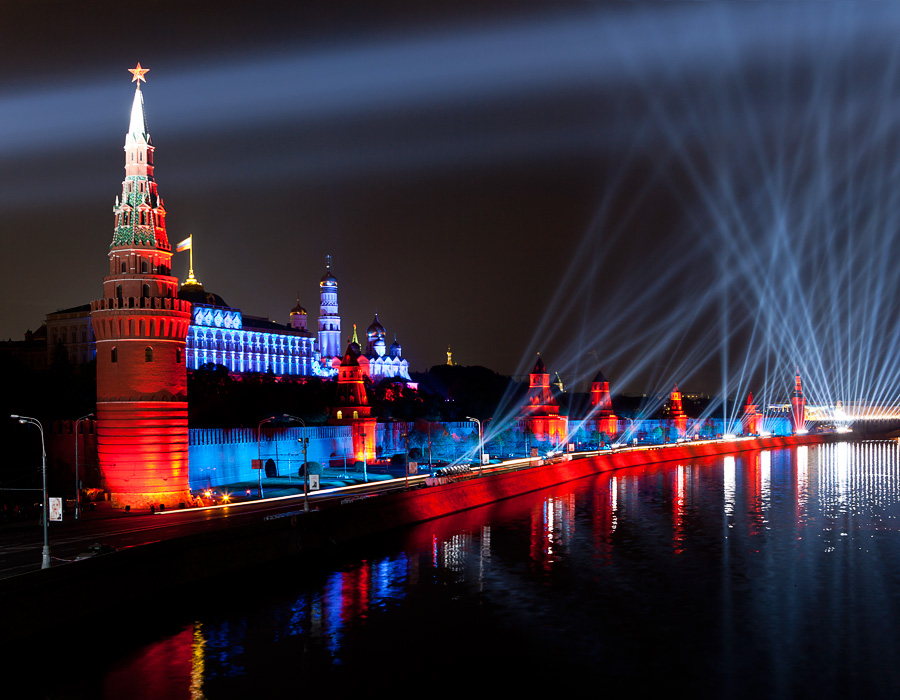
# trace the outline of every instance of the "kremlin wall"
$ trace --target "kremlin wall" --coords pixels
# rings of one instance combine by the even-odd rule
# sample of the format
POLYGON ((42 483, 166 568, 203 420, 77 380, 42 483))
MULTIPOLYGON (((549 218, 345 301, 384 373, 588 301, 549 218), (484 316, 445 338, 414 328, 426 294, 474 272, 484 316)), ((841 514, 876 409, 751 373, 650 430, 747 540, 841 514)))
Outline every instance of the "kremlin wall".
MULTIPOLYGON (((182 286, 171 273, 173 252, 167 229, 167 212, 155 178, 155 152, 146 122, 141 84, 147 71, 139 66, 132 71, 136 85, 125 145, 125 180, 115 201, 113 235, 108 250, 108 273, 102 280, 102 296, 88 304, 47 315, 46 329, 27 340, 21 351, 50 355, 62 346, 74 364, 96 359, 97 387, 96 421, 81 421, 88 435, 82 446, 88 456, 95 451, 101 485, 117 505, 134 507, 173 506, 192 502, 191 490, 253 480, 258 474, 251 462, 274 449, 273 463, 276 476, 295 474, 299 468, 298 438, 309 439, 306 457, 310 462, 372 462, 404 451, 399 436, 413 432, 412 424, 379 423, 367 398, 366 383, 388 378, 408 382, 411 375, 398 340, 387 346, 387 333, 377 316, 366 330, 363 348, 355 327, 344 348, 338 302, 338 284, 329 255, 319 285, 320 305, 316 333, 310 332, 307 310, 297 301, 286 324, 249 316, 204 289, 193 273, 193 240, 185 239, 175 249, 191 251, 190 274, 182 286), (209 365, 223 365, 230 374, 263 373, 286 378, 316 377, 336 381, 338 390, 325 427, 285 428, 261 441, 258 429, 188 430, 187 372, 209 365)), ((759 433, 762 417, 749 396, 741 420, 731 425, 711 419, 693 421, 686 416, 677 385, 670 395, 667 421, 624 422, 613 413, 608 381, 600 371, 592 381, 588 414, 572 425, 551 389, 550 373, 538 355, 519 418, 510 425, 510 439, 493 431, 494 446, 535 456, 582 441, 599 444, 622 440, 670 441, 735 433, 759 433)), ((790 420, 766 418, 766 431, 787 434, 805 426, 805 406, 798 370, 790 420)), ((444 424, 442 430, 453 438, 449 458, 458 458, 479 444, 475 422, 444 424)))

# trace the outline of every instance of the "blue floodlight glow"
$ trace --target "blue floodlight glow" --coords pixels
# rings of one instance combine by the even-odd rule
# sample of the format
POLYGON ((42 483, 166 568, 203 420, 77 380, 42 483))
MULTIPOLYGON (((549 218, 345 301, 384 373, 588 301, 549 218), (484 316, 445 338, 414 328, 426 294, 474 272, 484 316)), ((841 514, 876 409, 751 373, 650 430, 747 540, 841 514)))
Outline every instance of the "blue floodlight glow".
MULTIPOLYGON (((895 185, 900 153, 900 52, 872 23, 873 15, 843 9, 815 20, 802 9, 785 13, 795 21, 779 24, 766 53, 750 50, 754 30, 740 26, 741 11, 724 10, 715 15, 734 44, 721 44, 713 66, 685 66, 676 55, 665 54, 666 67, 643 56, 634 62, 628 76, 643 89, 645 116, 636 119, 627 152, 639 160, 652 146, 658 166, 646 173, 645 183, 658 179, 667 182, 679 203, 674 235, 655 241, 666 252, 654 256, 652 247, 643 250, 643 265, 620 289, 605 286, 605 278, 620 262, 607 255, 630 231, 634 210, 655 204, 642 198, 644 192, 629 191, 630 208, 622 209, 618 180, 597 196, 596 213, 520 363, 522 374, 540 349, 550 368, 578 387, 596 371, 596 364, 584 361, 588 350, 596 351, 616 390, 628 389, 636 379, 648 396, 644 412, 656 412, 673 383, 687 384, 696 373, 718 363, 723 401, 719 409, 726 424, 736 422, 749 391, 761 407, 788 401, 795 365, 799 365, 808 404, 855 404, 858 417, 893 415, 900 404, 900 368, 894 360, 900 337, 900 268, 895 264, 900 257, 900 196, 895 185), (580 342, 549 356, 545 345, 568 324, 581 324, 580 342), (808 45, 810 22, 822 21, 815 30, 829 41, 808 45), (694 290, 674 283, 688 276, 698 279, 694 290)), ((889 11, 878 19, 896 27, 897 12, 889 11)))

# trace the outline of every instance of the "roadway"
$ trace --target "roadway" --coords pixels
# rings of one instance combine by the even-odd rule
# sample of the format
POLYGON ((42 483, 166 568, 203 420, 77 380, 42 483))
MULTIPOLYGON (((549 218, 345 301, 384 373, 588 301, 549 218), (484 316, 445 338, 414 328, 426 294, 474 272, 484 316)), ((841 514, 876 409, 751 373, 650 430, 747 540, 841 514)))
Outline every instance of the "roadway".
MULTIPOLYGON (((94 511, 82 509, 81 518, 77 521, 71 511, 64 516, 63 522, 51 522, 48 527, 52 566, 77 564, 76 557, 97 542, 123 549, 269 518, 302 515, 305 507, 303 494, 237 501, 229 504, 157 512, 141 511, 125 512, 106 503, 98 503, 94 511)), ((44 532, 39 522, 32 520, 10 523, 0 527, 0 578, 6 578, 40 568, 44 532)), ((337 507, 343 502, 406 489, 403 477, 311 492, 309 498, 309 510, 337 507)), ((535 460, 512 460, 507 464, 486 466, 483 473, 521 468, 535 460)), ((423 486, 430 475, 423 474, 409 477, 409 488, 423 486)), ((273 489, 270 483, 266 488, 271 493, 273 489)))

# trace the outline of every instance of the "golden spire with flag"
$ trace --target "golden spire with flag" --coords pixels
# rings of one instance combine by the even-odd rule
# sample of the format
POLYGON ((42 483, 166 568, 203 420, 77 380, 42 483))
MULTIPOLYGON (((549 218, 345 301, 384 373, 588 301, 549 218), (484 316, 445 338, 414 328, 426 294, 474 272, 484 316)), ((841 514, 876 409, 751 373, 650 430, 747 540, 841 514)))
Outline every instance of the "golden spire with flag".
POLYGON ((184 283, 184 285, 191 285, 202 286, 199 280, 196 279, 193 272, 193 258, 192 235, 191 235, 176 245, 176 252, 183 252, 184 250, 188 250, 190 254, 189 271, 189 275, 187 279, 184 283))

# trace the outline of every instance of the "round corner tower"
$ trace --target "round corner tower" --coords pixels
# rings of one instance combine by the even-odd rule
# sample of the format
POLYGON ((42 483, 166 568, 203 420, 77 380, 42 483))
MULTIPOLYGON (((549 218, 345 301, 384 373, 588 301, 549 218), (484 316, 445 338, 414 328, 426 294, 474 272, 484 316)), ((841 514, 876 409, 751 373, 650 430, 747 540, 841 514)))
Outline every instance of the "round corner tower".
POLYGON ((113 210, 115 218, 113 239, 109 251, 109 273, 103 280, 103 297, 91 303, 91 321, 97 340, 97 439, 100 468, 115 503, 121 506, 177 505, 190 499, 188 465, 187 380, 185 360, 186 337, 191 319, 190 303, 177 298, 178 280, 170 274, 172 252, 166 232, 165 211, 153 174, 153 148, 146 124, 140 82, 146 69, 133 69, 137 84, 125 146, 125 179, 113 210))

